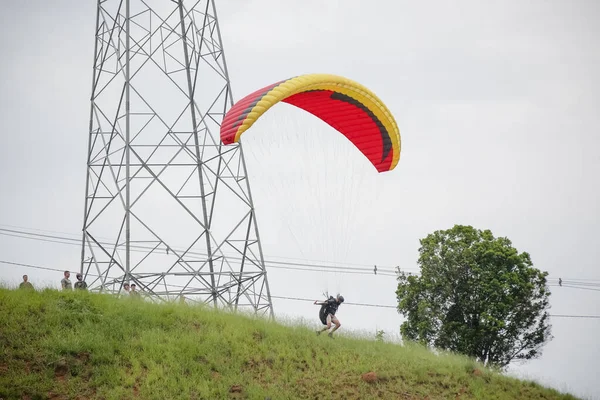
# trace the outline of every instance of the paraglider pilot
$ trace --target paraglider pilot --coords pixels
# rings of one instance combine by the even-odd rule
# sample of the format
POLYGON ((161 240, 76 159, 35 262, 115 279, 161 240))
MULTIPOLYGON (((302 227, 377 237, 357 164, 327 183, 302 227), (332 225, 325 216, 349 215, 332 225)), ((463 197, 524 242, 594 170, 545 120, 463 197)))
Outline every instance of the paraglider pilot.
POLYGON ((335 327, 327 335, 332 338, 333 332, 340 328, 341 324, 337 317, 334 315, 337 311, 339 306, 344 302, 344 297, 338 294, 337 298, 330 296, 326 301, 322 302, 315 301, 314 304, 317 305, 321 305, 321 309, 319 315, 321 321, 326 327, 316 332, 318 336, 324 331, 330 329, 333 321, 335 327))

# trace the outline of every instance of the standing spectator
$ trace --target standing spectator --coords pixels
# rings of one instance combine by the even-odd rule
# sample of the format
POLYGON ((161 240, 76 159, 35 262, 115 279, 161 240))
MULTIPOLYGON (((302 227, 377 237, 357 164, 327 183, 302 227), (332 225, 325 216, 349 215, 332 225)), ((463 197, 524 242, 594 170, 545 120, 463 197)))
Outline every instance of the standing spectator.
POLYGON ((129 295, 130 293, 130 287, 129 283, 124 283, 123 288, 126 295, 129 295))
POLYGON ((76 274, 77 282, 75 282, 74 287, 76 289, 83 290, 87 290, 87 283, 84 281, 81 273, 78 273, 76 274))
POLYGON ((63 290, 72 290, 72 285, 70 279, 69 281, 70 273, 69 271, 64 271, 64 277, 61 281, 61 285, 63 290))
POLYGON ((140 297, 140 293, 137 291, 136 290, 136 286, 135 284, 131 284, 131 288, 130 295, 133 297, 139 298, 140 297))
POLYGON ((28 281, 28 275, 23 275, 23 282, 20 283, 19 288, 22 289, 34 289, 33 285, 28 281))

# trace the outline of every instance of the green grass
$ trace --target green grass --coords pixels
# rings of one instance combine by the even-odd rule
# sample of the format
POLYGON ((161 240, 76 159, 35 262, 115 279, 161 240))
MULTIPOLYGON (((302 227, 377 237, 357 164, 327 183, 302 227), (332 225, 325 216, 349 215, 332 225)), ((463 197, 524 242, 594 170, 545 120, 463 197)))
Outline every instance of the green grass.
POLYGON ((534 383, 506 377, 488 370, 465 358, 452 355, 436 355, 418 346, 406 346, 351 337, 340 336, 333 340, 324 335, 316 336, 312 327, 283 325, 264 320, 178 304, 159 305, 131 299, 119 299, 112 296, 77 292, 66 293, 50 290, 36 292, 0 289, 0 399, 221 399, 236 398, 259 399, 575 399, 534 383), (369 383, 361 378, 367 372, 376 373, 377 381, 369 383))

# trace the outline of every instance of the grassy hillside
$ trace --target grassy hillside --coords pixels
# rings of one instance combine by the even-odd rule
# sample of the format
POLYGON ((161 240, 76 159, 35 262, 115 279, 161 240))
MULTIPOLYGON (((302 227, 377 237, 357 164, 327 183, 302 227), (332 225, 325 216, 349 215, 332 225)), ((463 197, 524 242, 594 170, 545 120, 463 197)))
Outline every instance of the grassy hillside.
POLYGON ((397 345, 346 337, 329 338, 325 335, 318 336, 308 327, 287 327, 266 321, 177 304, 157 305, 131 299, 118 299, 111 296, 82 293, 66 293, 49 290, 38 292, 0 289, 0 399, 262 399, 571 399, 575 398, 540 386, 495 374, 463 358, 454 356, 437 356, 419 347, 397 345))

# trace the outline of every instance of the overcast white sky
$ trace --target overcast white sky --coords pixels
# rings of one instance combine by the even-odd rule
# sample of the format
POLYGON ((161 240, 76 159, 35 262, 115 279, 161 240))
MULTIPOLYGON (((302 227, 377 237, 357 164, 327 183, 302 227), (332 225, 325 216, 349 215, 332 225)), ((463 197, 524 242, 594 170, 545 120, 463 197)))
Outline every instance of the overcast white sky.
MULTIPOLYGON (((320 72, 344 75, 371 88, 392 110, 401 129, 403 150, 400 163, 394 171, 378 175, 353 148, 337 138, 327 126, 289 105, 276 106, 245 135, 245 150, 265 256, 280 257, 415 269, 420 238, 437 229, 447 229, 460 222, 510 238, 519 251, 529 251, 536 267, 549 272, 551 278, 594 279, 600 283, 598 233, 600 226, 600 112, 600 46, 600 3, 593 1, 560 1, 448 2, 374 1, 367 8, 364 1, 320 1, 233 0, 216 3, 235 99, 270 83, 303 73, 320 72)), ((0 228, 10 226, 42 230, 78 237, 82 221, 95 15, 95 2, 54 1, 50 9, 47 2, 33 0, 26 2, 4 2, 0 22, 0 228)), ((553 338, 540 359, 515 368, 514 372, 583 397, 600 398, 597 376, 600 367, 600 319, 553 318, 553 338)), ((272 295, 319 299, 323 291, 342 292, 348 301, 395 305, 395 281, 392 277, 328 274, 272 269, 269 274, 272 295)), ((77 270, 80 248, 0 235, 0 260, 77 270)), ((345 330, 364 330, 373 335, 378 328, 396 336, 402 319, 393 309, 342 306, 338 314, 345 330)), ((552 314, 600 315, 600 292, 552 287, 552 314)), ((16 284, 26 272, 35 285, 58 285, 60 274, 0 264, 0 280, 16 284)), ((273 302, 277 315, 316 320, 317 308, 309 303, 277 299, 273 302)))

